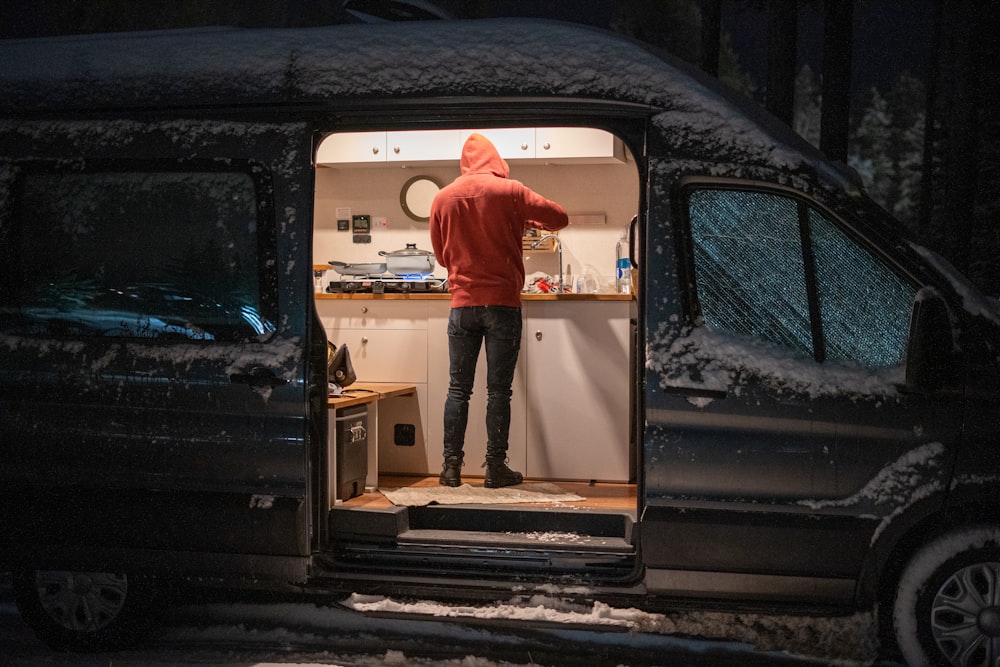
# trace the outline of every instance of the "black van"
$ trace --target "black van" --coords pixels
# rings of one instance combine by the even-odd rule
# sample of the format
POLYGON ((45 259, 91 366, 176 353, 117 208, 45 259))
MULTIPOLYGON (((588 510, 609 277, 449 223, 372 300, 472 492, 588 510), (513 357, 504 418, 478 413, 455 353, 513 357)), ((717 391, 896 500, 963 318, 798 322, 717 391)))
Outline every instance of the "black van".
POLYGON ((830 610, 877 609, 888 647, 896 641, 910 664, 963 664, 965 652, 994 661, 1000 650, 1000 306, 967 285, 939 256, 897 236, 898 225, 865 195, 856 178, 764 113, 680 64, 605 32, 551 22, 500 20, 262 31, 218 29, 4 41, 0 48, 0 569, 13 570, 18 605, 26 621, 52 646, 82 650, 123 644, 141 618, 149 592, 183 580, 329 591, 482 598, 535 588, 653 608, 694 600, 701 604, 830 610), (634 161, 637 217, 629 239, 636 279, 626 373, 633 390, 628 424, 630 508, 617 510, 511 506, 356 507, 334 501, 328 481, 327 337, 317 311, 312 272, 317 145, 334 132, 585 126, 613 133, 634 161), (551 531, 554 540, 526 540, 535 531, 551 531))

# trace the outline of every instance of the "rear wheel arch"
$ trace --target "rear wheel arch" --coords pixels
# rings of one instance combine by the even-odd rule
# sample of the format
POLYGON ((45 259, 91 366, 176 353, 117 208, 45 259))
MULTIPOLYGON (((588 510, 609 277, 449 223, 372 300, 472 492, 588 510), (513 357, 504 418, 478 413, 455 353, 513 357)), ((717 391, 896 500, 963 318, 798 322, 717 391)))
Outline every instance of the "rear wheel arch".
MULTIPOLYGON (((878 605, 879 633, 885 647, 895 647, 893 620, 893 611, 901 576, 914 557, 929 544, 945 535, 969 526, 991 526, 1000 527, 1000 504, 986 500, 981 493, 977 499, 967 498, 965 502, 950 505, 946 508, 925 508, 921 511, 908 512, 897 519, 878 539, 870 552, 858 584, 858 603, 867 606, 873 603, 878 605)), ((998 494, 992 497, 1000 498, 1000 490, 998 494)))

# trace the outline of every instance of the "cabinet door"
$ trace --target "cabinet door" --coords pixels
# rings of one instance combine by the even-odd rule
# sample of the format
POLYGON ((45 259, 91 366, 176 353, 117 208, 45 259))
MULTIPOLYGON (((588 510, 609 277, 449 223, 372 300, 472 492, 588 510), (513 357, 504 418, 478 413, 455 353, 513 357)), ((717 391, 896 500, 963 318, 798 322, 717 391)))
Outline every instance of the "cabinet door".
POLYGON ((591 128, 563 127, 536 128, 535 145, 535 157, 540 158, 563 159, 576 158, 591 162, 598 160, 624 161, 624 150, 622 142, 615 136, 603 130, 591 128))
POLYGON ((387 133, 387 158, 388 162, 405 161, 458 160, 460 156, 459 130, 427 130, 425 131, 400 131, 387 133))
POLYGON ((316 160, 317 164, 365 163, 370 162, 386 162, 386 132, 348 132, 329 135, 321 142, 317 150, 316 160))
POLYGON ((504 159, 522 159, 535 157, 535 128, 495 128, 493 129, 483 129, 466 131, 461 133, 460 146, 464 144, 469 135, 474 132, 481 134, 490 140, 504 159))
POLYGON ((527 369, 527 476, 539 478, 614 481, 629 481, 629 302, 528 302, 526 308, 525 365, 527 369))

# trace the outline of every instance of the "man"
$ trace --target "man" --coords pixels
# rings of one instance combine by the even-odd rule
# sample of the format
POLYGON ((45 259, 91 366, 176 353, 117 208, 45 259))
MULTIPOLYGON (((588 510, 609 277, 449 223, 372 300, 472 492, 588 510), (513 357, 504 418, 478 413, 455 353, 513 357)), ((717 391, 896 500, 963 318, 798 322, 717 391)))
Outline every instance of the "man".
POLYGON ((555 231, 568 225, 568 217, 563 207, 538 195, 518 181, 509 179, 509 167, 488 139, 474 132, 464 143, 461 159, 461 175, 437 194, 432 202, 430 224, 431 241, 437 262, 448 269, 449 290, 452 296, 448 328, 450 364, 450 383, 444 410, 444 465, 438 482, 447 486, 460 486, 469 399, 472 393, 478 355, 485 340, 487 360, 487 384, 485 488, 495 488, 520 484, 524 477, 507 466, 511 388, 518 355, 521 333, 521 293, 526 275, 522 255, 522 236, 527 228, 555 231))

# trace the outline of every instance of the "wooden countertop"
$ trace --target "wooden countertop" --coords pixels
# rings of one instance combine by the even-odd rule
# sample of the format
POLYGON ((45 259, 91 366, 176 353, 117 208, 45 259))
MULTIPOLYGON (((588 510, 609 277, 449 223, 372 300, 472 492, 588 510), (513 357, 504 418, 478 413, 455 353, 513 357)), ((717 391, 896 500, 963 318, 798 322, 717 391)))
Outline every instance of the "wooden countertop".
MULTIPOLYGON (((365 293, 316 293, 315 298, 321 300, 451 300, 450 294, 444 293, 385 293, 381 294, 365 293)), ((633 295, 612 293, 580 294, 574 293, 570 294, 521 294, 522 301, 629 301, 633 300, 633 295)))
POLYGON ((376 382, 355 382, 344 389, 342 396, 328 397, 328 407, 337 409, 374 402, 381 399, 396 396, 403 396, 415 393, 416 389, 415 385, 411 384, 376 382))

